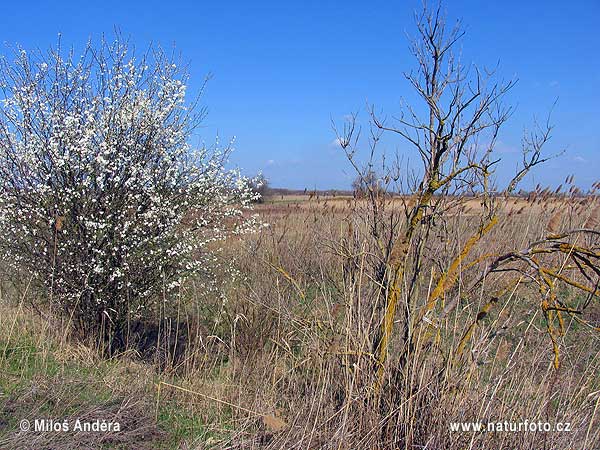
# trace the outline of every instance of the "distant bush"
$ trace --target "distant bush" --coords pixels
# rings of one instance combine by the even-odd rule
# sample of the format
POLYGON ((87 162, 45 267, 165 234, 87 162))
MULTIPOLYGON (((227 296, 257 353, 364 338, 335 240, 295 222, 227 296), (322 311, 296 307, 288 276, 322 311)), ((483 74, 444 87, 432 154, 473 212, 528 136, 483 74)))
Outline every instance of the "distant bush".
POLYGON ((256 197, 245 179, 224 167, 229 150, 209 149, 192 150, 188 144, 191 133, 203 115, 185 101, 187 74, 158 48, 137 56, 118 38, 112 45, 103 41, 96 49, 89 44, 82 56, 64 55, 59 46, 46 53, 27 54, 24 50, 18 51, 14 61, 0 61, 0 83, 3 95, 0 110, 0 223, 1 228, 0 247, 1 254, 13 267, 26 268, 46 287, 51 298, 73 321, 78 330, 85 332, 103 327, 113 335, 124 328, 128 320, 141 317, 159 296, 176 287, 188 276, 211 266, 212 260, 207 244, 253 227, 252 219, 244 219, 242 212, 256 197))
POLYGON ((270 188, 268 179, 262 174, 260 174, 249 180, 250 188, 255 195, 255 201, 258 203, 263 203, 266 196, 270 194, 270 188))
POLYGON ((366 197, 370 195, 376 196, 385 194, 386 191, 384 185, 373 170, 367 170, 364 174, 360 172, 352 183, 352 188, 356 197, 366 197))

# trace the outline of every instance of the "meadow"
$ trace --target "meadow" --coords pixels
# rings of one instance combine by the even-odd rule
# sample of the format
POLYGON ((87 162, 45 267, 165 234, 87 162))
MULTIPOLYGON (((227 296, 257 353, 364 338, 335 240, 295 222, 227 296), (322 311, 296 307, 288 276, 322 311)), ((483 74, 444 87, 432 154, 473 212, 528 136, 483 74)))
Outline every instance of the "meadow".
MULTIPOLYGON (((313 449, 411 448, 445 449, 486 448, 597 448, 600 444, 600 308, 596 286, 588 293, 556 278, 557 297, 577 314, 563 311, 561 332, 549 337, 547 309, 540 308, 539 284, 523 270, 502 271, 479 281, 496 256, 523 249, 545 236, 561 236, 562 231, 576 229, 599 230, 600 208, 596 194, 583 196, 572 192, 564 194, 497 198, 497 225, 480 237, 459 264, 455 281, 445 284, 439 300, 419 326, 404 328, 404 322, 416 323, 419 309, 428 303, 440 277, 451 272, 452 264, 481 222, 482 199, 442 197, 433 204, 447 212, 430 225, 420 269, 414 273, 411 309, 407 315, 399 305, 385 361, 379 359, 372 331, 382 320, 375 303, 384 301, 373 273, 366 200, 347 196, 302 195, 269 197, 254 209, 267 225, 257 233, 229 237, 217 255, 223 261, 234 261, 234 269, 224 263, 213 290, 200 275, 186 282, 155 310, 156 319, 151 323, 132 325, 129 349, 111 354, 96 340, 81 341, 71 337, 66 317, 49 314, 43 294, 32 288, 30 277, 1 278, 0 351, 0 448, 146 448, 225 449, 260 448, 313 449), (121 422, 119 433, 26 433, 19 431, 19 420, 40 418, 99 418, 121 422), (570 431, 504 432, 450 431, 451 422, 502 422, 568 423, 570 431), (411 331, 410 348, 402 335, 407 328, 411 331), (556 367, 553 338, 561 353, 556 367)), ((598 236, 593 234, 573 243, 592 250, 589 258, 598 257, 598 236)), ((384 198, 387 211, 401 211, 411 198, 384 198)), ((570 270, 559 254, 555 266, 570 270)), ((584 284, 583 273, 568 278, 584 284)))

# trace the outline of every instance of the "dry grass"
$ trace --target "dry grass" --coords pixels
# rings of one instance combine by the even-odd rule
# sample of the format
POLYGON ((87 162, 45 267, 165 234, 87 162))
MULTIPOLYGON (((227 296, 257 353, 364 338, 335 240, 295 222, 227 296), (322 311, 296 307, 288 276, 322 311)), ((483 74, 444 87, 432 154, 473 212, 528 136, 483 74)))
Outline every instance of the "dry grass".
MULTIPOLYGON (((36 318, 25 297, 4 293, 2 320, 3 373, 11 372, 3 387, 3 429, 0 445, 34 447, 33 437, 20 441, 12 418, 37 415, 40 405, 54 402, 48 413, 64 419, 71 414, 118 414, 127 425, 126 434, 86 443, 93 446, 144 448, 130 443, 147 436, 147 447, 163 445, 184 448, 328 448, 332 449, 381 448, 475 449, 482 448, 594 448, 600 446, 600 340, 597 334, 573 320, 565 319, 566 333, 559 338, 562 359, 560 369, 553 369, 553 353, 535 289, 524 279, 490 308, 485 318, 479 315, 492 294, 505 287, 501 276, 470 291, 466 290, 485 268, 485 256, 521 248, 544 233, 583 225, 597 229, 598 203, 593 198, 535 199, 508 199, 503 206, 496 226, 470 251, 469 262, 481 259, 481 263, 460 267, 456 282, 442 297, 441 307, 456 300, 458 307, 430 326, 420 328, 404 371, 394 371, 403 349, 392 335, 384 385, 377 391, 377 360, 369 336, 377 318, 368 316, 374 285, 369 273, 369 251, 352 219, 356 210, 350 198, 293 198, 262 204, 257 209, 270 226, 261 233, 229 241, 222 257, 236 257, 240 277, 223 274, 221 289, 227 294, 221 299, 204 293, 200 282, 189 283, 161 314, 173 316, 178 333, 187 337, 183 353, 169 359, 169 345, 154 364, 136 362, 131 354, 105 362, 92 347, 75 346, 56 332, 49 319, 36 318), (495 433, 449 432, 450 421, 571 422, 571 432, 495 433), (36 361, 15 366, 15 350, 33 335, 36 361), (82 400, 78 393, 99 382, 109 398, 82 400), (470 326, 474 332, 460 355, 455 351, 470 326), (63 406, 69 397, 80 408, 70 412, 63 406), (88 368, 89 373, 78 372, 68 377, 69 367, 88 368), (43 360, 59 367, 49 371, 43 360)), ((477 226, 478 206, 476 199, 435 227, 440 232, 426 251, 426 265, 419 280, 417 298, 425 305, 440 273, 447 269, 477 226)), ((62 436, 37 448, 76 446, 81 436, 62 436)), ((586 309, 585 319, 599 327, 600 309, 597 304, 586 309)), ((576 292, 565 287, 560 295, 577 303, 576 292)))

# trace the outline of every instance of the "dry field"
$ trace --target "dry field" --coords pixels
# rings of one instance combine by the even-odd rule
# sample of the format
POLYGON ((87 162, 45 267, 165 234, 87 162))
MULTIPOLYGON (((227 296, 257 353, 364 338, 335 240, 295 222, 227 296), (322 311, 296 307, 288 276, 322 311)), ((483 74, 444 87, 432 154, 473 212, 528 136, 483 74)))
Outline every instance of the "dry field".
MULTIPOLYGON (((371 336, 376 284, 369 271, 370 251, 357 216, 365 205, 348 198, 293 196, 271 199, 256 209, 268 226, 261 232, 229 241, 220 257, 236 260, 237 273, 221 273, 217 296, 199 280, 188 283, 156 313, 162 328, 155 334, 140 335, 142 345, 108 361, 94 345, 74 344, 55 319, 36 312, 34 298, 26 283, 3 279, 0 333, 0 370, 3 374, 0 416, 0 447, 5 448, 177 448, 365 449, 369 448, 438 449, 492 448, 557 449, 600 447, 600 333, 600 307, 596 293, 582 315, 585 324, 565 314, 565 331, 559 338, 560 368, 553 366, 553 349, 535 283, 523 278, 481 315, 484 307, 512 274, 503 272, 470 289, 494 256, 519 249, 547 234, 580 227, 598 229, 600 215, 598 199, 572 197, 501 200, 498 224, 475 244, 455 283, 444 292, 441 303, 413 339, 415 344, 407 356, 400 337, 404 315, 400 308, 395 317, 397 333, 392 336, 382 382, 371 336), (104 414, 123 421, 125 432, 104 435, 19 433, 16 426, 21 418, 95 416, 104 414), (492 432, 450 431, 450 422, 528 422, 570 423, 569 432, 492 432), (470 326, 473 333, 461 352, 456 351, 470 326), (443 315, 446 305, 456 306, 443 315)), ((413 298, 424 304, 436 282, 478 226, 480 201, 469 200, 431 228, 436 237, 428 241, 413 298)), ((559 288, 562 300, 580 308, 589 300, 567 285, 559 288)), ((402 199, 395 199, 388 208, 401 208, 402 199)), ((598 249, 598 240, 586 245, 598 249)))

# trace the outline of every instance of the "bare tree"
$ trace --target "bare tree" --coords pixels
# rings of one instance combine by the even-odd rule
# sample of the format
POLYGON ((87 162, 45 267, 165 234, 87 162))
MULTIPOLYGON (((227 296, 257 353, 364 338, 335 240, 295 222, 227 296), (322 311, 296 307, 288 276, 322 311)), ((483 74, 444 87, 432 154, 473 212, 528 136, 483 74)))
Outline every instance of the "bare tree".
MULTIPOLYGON (((504 99, 516 81, 498 82, 495 72, 462 64, 454 49, 464 35, 459 22, 453 28, 446 23, 440 5, 433 9, 426 6, 416 15, 417 35, 411 42, 411 49, 416 61, 416 70, 405 73, 405 78, 423 102, 419 107, 405 104, 399 115, 387 116, 369 106, 368 164, 361 166, 355 157, 363 142, 355 114, 346 121, 342 130, 334 126, 338 140, 361 181, 369 178, 376 160, 384 161, 381 173, 385 188, 395 185, 397 192, 403 192, 401 209, 395 208, 391 199, 384 196, 369 196, 366 202, 357 202, 355 220, 362 221, 369 231, 371 245, 369 251, 374 282, 372 292, 362 295, 368 299, 365 315, 367 322, 373 318, 370 336, 373 352, 376 356, 377 385, 379 390, 387 375, 406 377, 416 338, 427 340, 435 330, 435 323, 455 307, 458 300, 440 310, 444 294, 453 288, 472 249, 499 221, 498 200, 510 196, 527 173, 547 160, 541 153, 551 135, 552 127, 549 121, 537 125, 524 137, 522 166, 504 188, 497 188, 493 178, 495 167, 500 161, 495 152, 499 132, 511 115, 512 107, 504 105, 504 99), (424 293, 419 284, 425 262, 424 253, 438 225, 464 207, 466 197, 480 199, 482 208, 477 227, 439 275, 430 281, 430 288, 424 293), (399 136, 413 148, 421 163, 420 169, 408 168, 403 171, 398 159, 390 166, 379 153, 378 146, 384 133, 399 136), (395 367, 387 362, 390 344, 395 337, 401 354, 395 367), (394 333, 394 325, 401 323, 401 333, 394 333)), ((570 310, 556 303, 554 280, 561 279, 572 286, 577 285, 541 268, 541 263, 526 259, 534 251, 538 255, 548 250, 532 250, 543 243, 574 258, 590 256, 585 263, 588 279, 598 275, 597 252, 589 249, 577 252, 563 240, 560 245, 551 239, 539 242, 521 253, 512 253, 495 261, 480 282, 507 261, 524 260, 537 274, 541 294, 553 307, 543 303, 548 318, 570 310)), ((556 332, 549 328, 556 354, 556 332)), ((586 287, 586 291, 595 296, 599 295, 595 287, 586 287)), ((573 234, 566 233, 559 238, 566 239, 573 234)))

